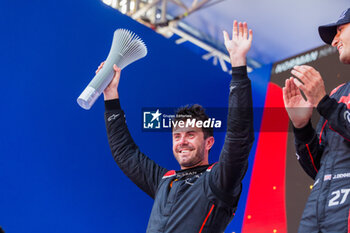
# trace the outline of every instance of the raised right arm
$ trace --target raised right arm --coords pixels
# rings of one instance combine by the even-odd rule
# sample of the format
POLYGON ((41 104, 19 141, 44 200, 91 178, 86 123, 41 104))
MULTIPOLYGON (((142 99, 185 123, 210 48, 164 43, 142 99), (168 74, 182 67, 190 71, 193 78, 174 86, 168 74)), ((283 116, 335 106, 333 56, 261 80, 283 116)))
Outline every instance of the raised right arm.
POLYGON ((120 106, 119 96, 117 90, 120 77, 120 69, 115 66, 114 68, 116 73, 113 79, 104 92, 105 102, 105 120, 109 145, 114 159, 123 172, 140 188, 150 196, 154 198, 160 181, 162 177, 167 171, 167 169, 161 167, 142 153, 140 151, 138 147, 134 142, 127 127, 124 114, 120 106))

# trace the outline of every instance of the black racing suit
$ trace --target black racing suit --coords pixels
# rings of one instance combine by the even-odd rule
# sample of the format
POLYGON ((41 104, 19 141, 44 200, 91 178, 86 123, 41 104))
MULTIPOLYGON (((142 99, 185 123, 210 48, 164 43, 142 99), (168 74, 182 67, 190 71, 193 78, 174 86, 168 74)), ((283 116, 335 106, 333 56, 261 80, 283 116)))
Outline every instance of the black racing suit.
POLYGON ((299 228, 299 233, 317 233, 321 232, 334 233, 341 233, 350 232, 349 220, 350 198, 350 83, 346 83, 333 91, 330 96, 326 95, 318 104, 317 109, 321 116, 316 132, 312 127, 311 123, 301 129, 295 129, 297 157, 301 165, 308 175, 312 177, 315 181, 301 220, 299 228))
POLYGON ((160 166, 142 153, 134 142, 127 128, 123 112, 120 107, 119 100, 105 101, 105 119, 110 147, 115 160, 124 173, 141 189, 154 199, 154 203, 147 229, 147 233, 157 233, 161 232, 172 233, 191 233, 195 232, 210 233, 222 233, 233 217, 238 203, 242 187, 241 183, 248 166, 248 156, 254 139, 251 88, 250 81, 247 76, 246 66, 232 68, 233 72, 230 90, 226 137, 219 161, 212 165, 200 166, 179 171, 168 170, 160 166))

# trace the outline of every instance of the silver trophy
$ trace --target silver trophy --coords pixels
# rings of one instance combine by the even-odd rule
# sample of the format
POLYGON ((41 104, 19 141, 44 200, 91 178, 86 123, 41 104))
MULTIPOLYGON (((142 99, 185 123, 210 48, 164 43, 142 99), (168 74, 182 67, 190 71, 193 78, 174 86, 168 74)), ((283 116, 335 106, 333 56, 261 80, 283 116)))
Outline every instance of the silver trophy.
POLYGON ((125 29, 117 29, 114 33, 111 49, 103 67, 95 76, 77 99, 78 104, 84 109, 89 110, 113 78, 114 72, 113 65, 116 64, 119 68, 123 69, 128 65, 146 56, 147 54, 147 49, 144 43, 137 35, 130 31, 125 29))

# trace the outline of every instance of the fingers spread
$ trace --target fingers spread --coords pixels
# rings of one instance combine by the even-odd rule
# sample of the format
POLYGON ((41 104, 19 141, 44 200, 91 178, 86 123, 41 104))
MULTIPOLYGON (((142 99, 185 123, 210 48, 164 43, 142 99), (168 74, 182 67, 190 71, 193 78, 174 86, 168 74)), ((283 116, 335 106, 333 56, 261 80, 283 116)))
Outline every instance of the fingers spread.
POLYGON ((233 27, 232 36, 233 38, 237 38, 238 34, 237 31, 238 31, 237 27, 238 25, 236 20, 234 20, 233 27))
POLYGON ((246 39, 247 39, 248 35, 248 29, 247 24, 245 21, 243 24, 243 38, 246 39))
POLYGON ((228 33, 225 31, 223 31, 223 34, 225 42, 230 40, 229 37, 228 33))
POLYGON ((239 25, 238 37, 239 36, 240 38, 243 37, 243 25, 240 21, 238 25, 239 25))
POLYGON ((249 29, 249 41, 252 41, 253 37, 253 34, 252 29, 249 29))

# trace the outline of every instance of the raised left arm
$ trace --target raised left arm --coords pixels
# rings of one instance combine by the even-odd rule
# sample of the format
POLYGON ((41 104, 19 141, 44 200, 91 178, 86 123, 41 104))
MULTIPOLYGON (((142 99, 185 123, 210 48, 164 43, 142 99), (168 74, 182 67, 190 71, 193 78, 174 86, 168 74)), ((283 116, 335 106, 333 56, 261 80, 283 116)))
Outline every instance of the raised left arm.
POLYGON ((211 186, 215 193, 224 199, 234 196, 238 198, 241 191, 241 182, 246 172, 248 165, 248 158, 254 139, 252 102, 251 83, 247 76, 246 55, 251 46, 252 38, 252 32, 250 29, 248 38, 248 29, 246 23, 238 23, 234 22, 232 41, 229 39, 227 32, 224 32, 225 41, 225 45, 230 54, 232 69, 232 80, 230 84, 230 89, 227 124, 227 131, 224 144, 219 161, 213 168, 212 173, 211 186))

